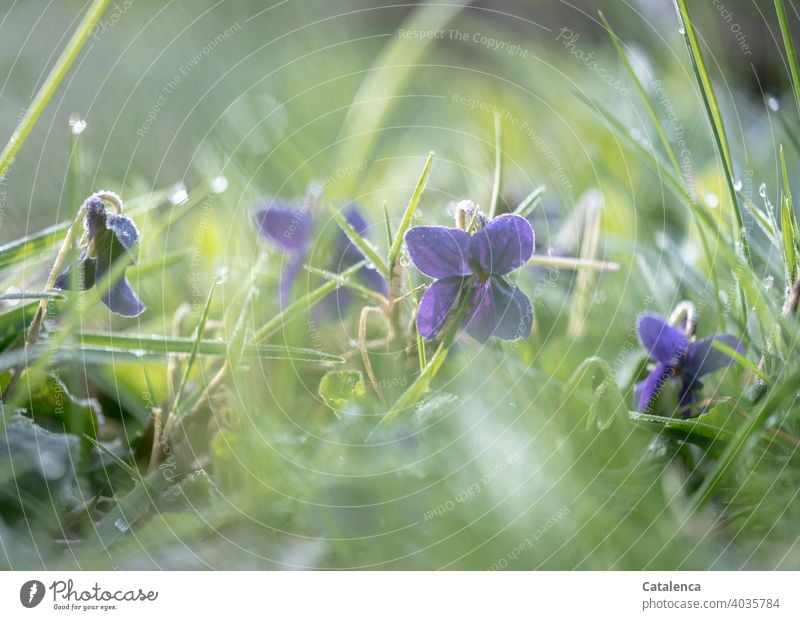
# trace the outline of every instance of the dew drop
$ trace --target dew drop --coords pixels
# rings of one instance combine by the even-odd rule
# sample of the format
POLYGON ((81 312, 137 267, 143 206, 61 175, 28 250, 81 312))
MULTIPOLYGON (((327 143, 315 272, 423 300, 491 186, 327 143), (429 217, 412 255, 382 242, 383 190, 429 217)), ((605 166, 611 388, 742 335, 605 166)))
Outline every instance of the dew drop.
POLYGON ((115 528, 121 532, 126 532, 130 530, 129 526, 126 521, 122 518, 118 518, 113 523, 115 528))
POLYGON ((630 135, 632 139, 638 142, 642 141, 642 136, 639 130, 635 128, 631 128, 630 131, 630 135))
POLYGON ((767 188, 766 183, 762 182, 760 185, 758 190, 759 194, 762 198, 766 198, 767 196, 767 188))
POLYGON ((734 179, 733 186, 734 190, 738 192, 742 190, 743 184, 741 180, 740 179, 736 179, 735 181, 734 179))
POLYGON ((770 275, 763 280, 763 288, 766 290, 770 290, 772 287, 774 283, 774 277, 770 275))
POLYGON ((69 120, 69 124, 71 131, 73 135, 79 135, 86 129, 87 125, 86 121, 77 115, 72 115, 69 120))
POLYGON ((719 204, 719 197, 715 193, 711 192, 707 192, 705 196, 705 201, 707 205, 711 208, 716 208, 719 204))
POLYGON ((684 35, 686 34, 686 31, 684 27, 682 25, 678 30, 679 34, 684 35))
MULTIPOLYGON (((6 295, 19 295, 21 291, 16 287, 11 287, 6 290, 6 295)), ((13 307, 19 305, 21 299, 10 299, 5 301, 9 306, 13 307)))
POLYGON ((176 185, 172 193, 169 197, 170 203, 174 206, 181 204, 188 199, 188 193, 184 184, 180 183, 181 184, 176 185))
POLYGON ((770 110, 774 111, 778 111, 780 108, 780 104, 779 100, 775 97, 771 95, 767 97, 767 104, 770 110))
POLYGON ((223 193, 228 187, 229 183, 226 177, 221 175, 212 179, 210 183, 210 188, 213 193, 218 194, 223 193))

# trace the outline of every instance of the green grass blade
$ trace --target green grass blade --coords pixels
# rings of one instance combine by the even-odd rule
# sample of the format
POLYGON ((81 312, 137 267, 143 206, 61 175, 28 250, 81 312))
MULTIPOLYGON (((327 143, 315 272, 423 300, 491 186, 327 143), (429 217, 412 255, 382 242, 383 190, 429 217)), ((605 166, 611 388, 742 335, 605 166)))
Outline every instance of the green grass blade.
POLYGON ((784 188, 781 203, 781 227, 785 268, 786 286, 791 288, 798 276, 797 261, 797 227, 793 210, 793 204, 789 182, 789 178, 783 148, 781 144, 779 151, 784 184, 784 188))
POLYGON ((19 149, 22 145, 39 119, 58 88, 63 81, 89 37, 95 23, 100 17, 107 7, 109 0, 95 0, 89 8, 44 82, 15 130, 0 155, 0 178, 4 175, 19 149))
POLYGON ((319 276, 326 280, 335 282, 339 286, 347 288, 372 302, 377 302, 382 305, 387 303, 386 297, 358 283, 348 279, 339 274, 330 271, 309 266, 304 267, 310 273, 319 276))
MULTIPOLYGON (((214 293, 219 281, 215 279, 210 288, 200 319, 196 328, 196 335, 180 382, 175 394, 175 398, 169 413, 172 415, 177 416, 180 410, 180 402, 191 372, 192 368, 197 357, 199 348, 206 326, 214 293)), ((169 418, 165 427, 166 429, 169 424, 169 418)))
MULTIPOLYGON (((266 323, 257 331, 254 337, 255 342, 263 341, 275 332, 283 325, 296 318, 309 310, 340 285, 337 281, 330 280, 313 291, 293 302, 287 307, 266 323)), ((338 275, 342 278, 347 278, 354 274, 366 265, 366 261, 361 261, 338 275)))
POLYGON ((795 101, 799 113, 800 111, 800 69, 798 66, 797 54, 793 42, 786 12, 783 0, 775 0, 775 7, 786 52, 795 101))
POLYGON ((402 218, 400 225, 395 235, 393 244, 390 248, 388 259, 389 271, 392 272, 395 265, 403 244, 405 234, 412 222, 417 208, 428 179, 432 164, 434 153, 430 151, 416 186, 402 218))
POLYGON ((542 197, 546 191, 546 185, 541 185, 536 188, 515 208, 514 213, 527 218, 541 202, 542 197))
MULTIPOLYGON (((437 42, 431 38, 414 39, 401 36, 400 32, 441 31, 466 5, 470 4, 470 0, 454 0, 447 3, 421 3, 398 28, 398 32, 382 50, 371 67, 354 98, 351 108, 343 124, 340 136, 342 148, 335 161, 365 162, 371 159, 377 140, 383 135, 381 131, 392 108, 401 98, 397 96, 409 82, 429 51, 437 42)), ((351 194, 359 175, 354 175, 343 180, 341 191, 343 195, 351 194)))
POLYGON ((738 365, 754 374, 764 381, 770 383, 769 377, 758 368, 758 366, 735 350, 718 340, 713 340, 712 345, 717 349, 735 361, 738 365))
POLYGON ((364 238, 355 230, 341 213, 336 210, 332 210, 332 214, 334 219, 341 229, 350 240, 375 267, 382 276, 387 280, 389 279, 389 271, 388 267, 384 261, 378 254, 376 250, 369 241, 364 238))
MULTIPOLYGON (((130 352, 137 358, 146 357, 157 357, 161 358, 171 355, 183 355, 191 353, 197 341, 197 356, 227 356, 229 345, 225 341, 205 339, 198 341, 194 338, 182 337, 167 337, 155 335, 139 335, 85 331, 77 334, 76 339, 82 349, 106 350, 112 352, 130 352)), ((343 361, 341 357, 313 349, 281 345, 245 344, 242 349, 243 358, 286 359, 312 361, 327 363, 343 361)))
POLYGON ((502 124, 502 117, 499 111, 495 110, 494 115, 495 143, 495 164, 492 191, 490 200, 489 211, 489 219, 495 217, 502 187, 503 169, 503 162, 502 151, 503 147, 502 124))

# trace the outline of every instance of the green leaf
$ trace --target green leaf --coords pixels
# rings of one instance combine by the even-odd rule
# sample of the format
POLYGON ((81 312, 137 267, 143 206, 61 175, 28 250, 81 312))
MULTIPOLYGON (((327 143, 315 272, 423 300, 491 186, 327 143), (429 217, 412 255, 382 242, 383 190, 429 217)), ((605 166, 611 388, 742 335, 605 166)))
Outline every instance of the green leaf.
POLYGON ((392 270, 397 260, 403 244, 405 234, 412 222, 417 208, 426 185, 431 168, 434 155, 432 150, 428 156, 416 186, 402 218, 400 225, 395 235, 394 240, 389 252, 388 262, 390 271, 392 270))
POLYGON ((329 408, 338 416, 342 410, 355 403, 366 395, 366 388, 363 375, 360 371, 337 370, 326 373, 321 379, 318 390, 320 396, 329 408))
POLYGON ((681 441, 686 441, 717 453, 733 439, 736 428, 740 425, 742 419, 735 416, 733 406, 725 401, 714 406, 709 411, 691 419, 679 419, 630 411, 629 416, 633 424, 658 434, 663 434, 681 441))
POLYGON ((80 441, 73 435, 49 432, 26 417, 16 413, 7 422, 4 431, 0 431, 0 510, 5 518, 27 514, 29 519, 42 518, 44 514, 75 505, 81 495, 76 470, 76 463, 80 462, 80 441))

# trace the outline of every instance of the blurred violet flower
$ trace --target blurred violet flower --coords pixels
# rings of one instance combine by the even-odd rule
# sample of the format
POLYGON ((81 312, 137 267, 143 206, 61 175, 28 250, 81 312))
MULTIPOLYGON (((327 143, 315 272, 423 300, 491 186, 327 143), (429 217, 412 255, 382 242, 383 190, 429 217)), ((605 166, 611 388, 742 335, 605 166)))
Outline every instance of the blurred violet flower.
MULTIPOLYGON (((418 331, 425 339, 431 340, 440 333, 450 312, 464 295, 469 296, 468 306, 460 324, 470 336, 483 343, 493 336, 505 340, 527 338, 531 330, 533 315, 529 299, 505 277, 526 263, 532 255, 534 246, 534 233, 528 221, 519 215, 505 214, 488 221, 480 216, 475 220, 480 229, 472 236, 464 230, 467 226, 452 228, 437 226, 420 226, 409 229, 404 238, 412 261, 423 274, 436 279, 426 291, 420 302, 417 314, 418 331)), ((457 221, 465 221, 464 213, 459 213, 457 221)))
POLYGON ((113 265, 119 258, 126 257, 133 262, 134 257, 132 252, 139 242, 139 232, 131 219, 121 215, 108 214, 102 200, 98 197, 92 197, 85 202, 84 224, 86 244, 80 254, 77 264, 59 276, 55 283, 55 288, 63 290, 87 290, 99 283, 104 291, 101 295, 101 300, 113 312, 124 317, 136 317, 146 309, 132 289, 124 273, 113 283, 102 283, 105 278, 109 277, 113 265))
POLYGON ((692 343, 683 332, 670 324, 661 316, 651 313, 644 313, 637 320, 637 330, 640 343, 656 364, 646 379, 634 386, 634 396, 639 411, 644 412, 659 394, 666 382, 672 379, 681 381, 679 401, 681 409, 688 407, 695 401, 698 392, 704 385, 698 380, 702 376, 724 368, 731 364, 733 359, 713 346, 713 342, 717 341, 738 352, 743 353, 743 347, 737 338, 729 334, 719 334, 692 343))
MULTIPOLYGON (((271 203, 255 210, 255 220, 261 235, 284 252, 287 258, 287 263, 280 278, 279 297, 282 308, 288 303, 293 285, 311 248, 313 241, 314 224, 308 208, 297 208, 285 203, 271 203)), ((341 230, 337 230, 329 267, 338 273, 365 259, 363 255, 341 230)), ((358 272, 358 276, 373 290, 382 294, 386 293, 386 283, 380 274, 374 269, 365 267, 358 272)), ((345 218, 355 231, 364 236, 367 230, 367 224, 356 205, 351 204, 342 211, 345 218)), ((340 309, 346 308, 350 301, 350 292, 340 287, 336 292, 337 303, 340 309)))

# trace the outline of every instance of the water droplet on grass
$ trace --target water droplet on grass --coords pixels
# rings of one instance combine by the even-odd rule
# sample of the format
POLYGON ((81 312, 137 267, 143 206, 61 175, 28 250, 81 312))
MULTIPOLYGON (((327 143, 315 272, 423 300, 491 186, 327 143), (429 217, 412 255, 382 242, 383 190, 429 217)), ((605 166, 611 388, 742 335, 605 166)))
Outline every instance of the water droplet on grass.
POLYGON ((221 175, 212 179, 210 183, 210 188, 212 192, 216 194, 223 193, 228 187, 229 183, 226 177, 221 175))
POLYGON ((679 34, 684 35, 686 34, 686 31, 684 27, 682 26, 678 28, 678 30, 679 34))
POLYGON ((172 193, 169 198, 170 203, 174 206, 176 206, 184 202, 188 199, 188 193, 184 184, 180 183, 181 184, 176 185, 172 193))
POLYGON ((774 283, 774 277, 770 275, 763 280, 763 286, 765 290, 767 290, 771 289, 774 283))
POLYGON ((759 187, 759 191, 758 189, 759 194, 762 198, 766 198, 767 194, 767 188, 766 183, 762 182, 759 187))
POLYGON ((113 524, 116 529, 123 533, 129 531, 130 528, 126 521, 122 518, 117 518, 113 524))
MULTIPOLYGON (((16 287, 11 286, 4 292, 8 295, 19 295, 21 291, 16 287)), ((5 301, 9 306, 13 307, 18 305, 22 301, 19 299, 10 299, 5 301)))
POLYGON ((741 180, 740 179, 736 179, 735 181, 734 179, 733 186, 734 190, 738 192, 742 190, 743 184, 741 180))
POLYGON ((767 96, 767 104, 770 110, 774 111, 778 111, 780 108, 780 102, 776 97, 772 96, 767 96))
POLYGON ((705 201, 707 205, 711 208, 716 208, 719 204, 719 197, 715 193, 711 192, 707 192, 705 196, 705 201))
POLYGON ((73 135, 79 135, 86 129, 87 125, 86 121, 77 115, 72 115, 69 120, 69 124, 71 131, 73 135))

